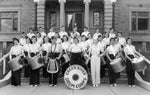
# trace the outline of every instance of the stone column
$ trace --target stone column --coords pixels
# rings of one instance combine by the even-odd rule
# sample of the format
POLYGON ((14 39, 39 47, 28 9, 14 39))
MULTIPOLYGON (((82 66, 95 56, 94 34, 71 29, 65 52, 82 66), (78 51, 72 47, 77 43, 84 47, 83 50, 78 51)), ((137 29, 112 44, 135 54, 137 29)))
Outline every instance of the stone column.
POLYGON ((60 6, 60 27, 63 26, 65 26, 65 4, 66 0, 59 0, 60 6))
POLYGON ((39 28, 40 27, 45 28, 45 4, 46 0, 39 0, 37 7, 37 27, 39 28))
POLYGON ((89 28, 89 18, 90 14, 89 16, 90 10, 90 9, 89 5, 91 1, 92 0, 85 0, 83 1, 85 5, 85 6, 84 19, 85 17, 84 21, 84 25, 89 28))

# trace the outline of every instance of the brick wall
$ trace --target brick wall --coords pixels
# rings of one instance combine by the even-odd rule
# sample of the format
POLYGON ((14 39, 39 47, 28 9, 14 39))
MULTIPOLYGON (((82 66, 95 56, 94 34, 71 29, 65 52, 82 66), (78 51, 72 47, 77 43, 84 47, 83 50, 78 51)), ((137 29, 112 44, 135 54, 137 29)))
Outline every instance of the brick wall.
MULTIPOLYGON (((0 8, 9 8, 14 9, 12 8, 18 7, 20 11, 20 31, 18 32, 24 32, 22 31, 27 32, 29 31, 27 30, 35 24, 33 23, 32 23, 34 19, 33 20, 34 16, 33 14, 34 12, 34 5, 33 0, 0 0, 0 8)), ((6 33, 8 34, 4 33, 1 33, 0 36, 0 41, 9 41, 14 37, 19 37, 19 33, 6 33)))

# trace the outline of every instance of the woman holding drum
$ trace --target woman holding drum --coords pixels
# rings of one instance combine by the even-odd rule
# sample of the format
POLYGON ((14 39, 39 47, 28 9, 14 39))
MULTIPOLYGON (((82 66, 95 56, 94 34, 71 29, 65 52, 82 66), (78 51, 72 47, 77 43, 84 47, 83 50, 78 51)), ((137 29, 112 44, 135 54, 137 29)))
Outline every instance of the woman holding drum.
POLYGON ((10 63, 10 67, 12 67, 12 72, 11 81, 11 85, 16 86, 20 86, 21 84, 21 71, 22 65, 19 60, 20 60, 20 59, 23 54, 23 47, 19 44, 19 40, 16 38, 13 39, 14 45, 15 46, 11 47, 9 56, 10 60, 9 65, 10 63), (18 68, 13 68, 13 67, 17 67, 18 68), (13 66, 16 65, 18 66, 13 66))
POLYGON ((63 41, 61 45, 61 46, 63 50, 63 54, 61 59, 63 60, 61 60, 63 65, 62 66, 62 75, 63 77, 66 70, 69 66, 70 59, 69 56, 68 52, 69 50, 70 45, 71 45, 69 41, 68 42, 69 39, 67 35, 64 35, 63 37, 63 41))
POLYGON ((109 71, 108 69, 109 77, 110 86, 117 86, 116 81, 117 77, 118 79, 118 74, 114 72, 113 68, 111 66, 111 62, 115 59, 119 58, 119 49, 115 47, 115 38, 111 38, 110 41, 110 47, 109 45, 106 49, 106 55, 109 61, 108 63, 108 67, 109 71))
POLYGON ((25 64, 24 75, 26 78, 29 77, 29 69, 30 71, 29 62, 29 55, 30 49, 31 41, 29 37, 26 37, 26 43, 23 47, 24 59, 25 60, 23 60, 25 64))
POLYGON ((56 43, 57 39, 53 36, 51 38, 51 45, 50 50, 48 55, 49 59, 48 66, 47 64, 47 69, 49 80, 49 86, 57 86, 57 81, 59 69, 59 61, 62 55, 62 50, 61 45, 60 45, 56 43))
MULTIPOLYGON (((36 60, 37 57, 40 58, 38 57, 40 52, 40 48, 41 48, 39 43, 37 43, 37 39, 34 35, 31 40, 32 40, 32 44, 30 46, 30 54, 29 55, 31 59, 29 60, 36 60)), ((31 68, 30 73, 30 83, 29 81, 30 86, 38 86, 40 83, 39 70, 40 72, 39 68, 31 68)))
POLYGON ((128 82, 129 87, 135 87, 135 71, 132 65, 132 60, 137 57, 141 55, 138 55, 138 53, 135 48, 136 47, 132 45, 132 39, 131 38, 127 38, 126 42, 126 46, 124 48, 125 55, 127 59, 126 60, 126 70, 127 74, 128 82))
POLYGON ((42 57, 44 58, 45 62, 44 61, 45 66, 43 68, 43 77, 47 77, 48 76, 47 73, 47 66, 48 58, 48 54, 50 50, 51 46, 51 43, 49 43, 49 39, 48 36, 44 36, 43 41, 44 43, 42 45, 42 57))
POLYGON ((86 70, 87 68, 82 58, 83 54, 83 49, 81 45, 79 43, 79 39, 76 37, 74 37, 73 40, 74 43, 70 46, 69 51, 71 53, 71 57, 70 64, 73 65, 79 65, 85 68, 86 70))

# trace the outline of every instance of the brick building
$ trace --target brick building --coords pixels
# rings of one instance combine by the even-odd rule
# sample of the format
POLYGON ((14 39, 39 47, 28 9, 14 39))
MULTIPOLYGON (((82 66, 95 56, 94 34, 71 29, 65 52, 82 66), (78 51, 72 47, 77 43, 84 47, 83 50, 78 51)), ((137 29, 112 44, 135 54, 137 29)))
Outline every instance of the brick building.
MULTIPOLYGON (((85 26, 89 27, 90 31, 93 33, 97 27, 101 28, 102 30, 107 31, 112 27, 112 4, 110 0, 39 0, 37 8, 37 21, 38 27, 44 27, 47 33, 51 25, 54 25, 55 28, 57 32, 58 32, 61 26, 65 26, 68 32, 72 31, 72 27, 73 27, 75 23, 78 27, 80 33, 81 32, 83 31, 83 27, 85 26)), ((132 37, 136 44, 138 49, 146 51, 146 50, 150 49, 150 32, 149 34, 150 28, 149 26, 150 22, 150 0, 119 0, 116 2, 115 13, 115 27, 117 31, 123 32, 123 35, 127 37, 132 37)), ((29 27, 34 27, 35 13, 35 8, 33 0, 0 0, 0 47, 5 47, 9 46, 9 43, 11 43, 13 37, 20 37, 20 33, 24 31, 24 32, 28 32, 29 27)))

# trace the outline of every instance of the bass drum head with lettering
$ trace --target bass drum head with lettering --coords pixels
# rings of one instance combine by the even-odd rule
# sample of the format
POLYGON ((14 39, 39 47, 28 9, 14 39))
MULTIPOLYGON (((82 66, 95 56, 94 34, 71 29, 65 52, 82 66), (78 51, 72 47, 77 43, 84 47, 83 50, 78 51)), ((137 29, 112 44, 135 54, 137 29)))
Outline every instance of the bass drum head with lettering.
POLYGON ((71 89, 81 89, 85 87, 88 81, 88 76, 87 72, 82 66, 78 65, 73 65, 69 67, 68 67, 66 71, 65 70, 64 79, 65 83, 67 86, 68 87, 71 89))

